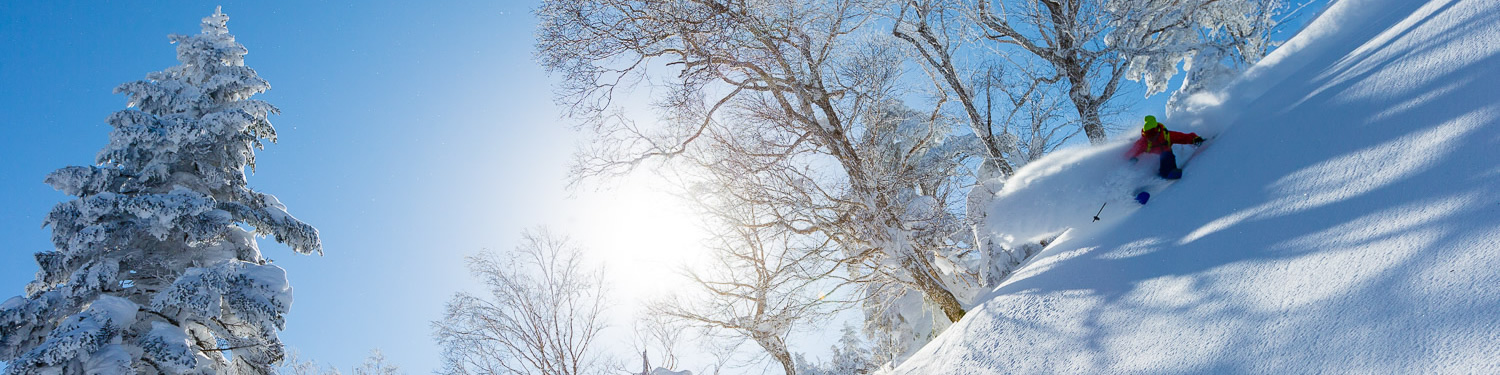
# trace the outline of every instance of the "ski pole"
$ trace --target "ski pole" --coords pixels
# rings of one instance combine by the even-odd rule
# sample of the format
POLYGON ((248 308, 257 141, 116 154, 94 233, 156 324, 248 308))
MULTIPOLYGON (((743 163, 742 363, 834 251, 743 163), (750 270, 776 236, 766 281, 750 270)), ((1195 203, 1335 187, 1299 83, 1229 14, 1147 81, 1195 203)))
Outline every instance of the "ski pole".
POLYGON ((1096 222, 1100 220, 1099 214, 1102 214, 1102 210, 1107 206, 1107 202, 1105 202, 1093 218, 1093 222, 1096 222))

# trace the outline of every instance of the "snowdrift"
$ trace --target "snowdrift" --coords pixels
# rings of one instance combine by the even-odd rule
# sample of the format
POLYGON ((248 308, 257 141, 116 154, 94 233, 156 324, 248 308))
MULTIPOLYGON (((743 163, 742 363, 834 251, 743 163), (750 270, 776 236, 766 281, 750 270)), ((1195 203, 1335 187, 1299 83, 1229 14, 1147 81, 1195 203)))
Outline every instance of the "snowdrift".
POLYGON ((992 227, 1022 237, 1066 226, 1074 227, 994 291, 989 298, 893 372, 903 374, 1141 373, 1500 373, 1500 182, 1500 42, 1500 2, 1489 0, 1345 0, 1336 2, 1302 32, 1222 92, 1195 98, 1194 107, 1164 119, 1171 128, 1218 136, 1212 148, 1197 156, 1184 179, 1155 196, 1149 206, 1105 210, 1105 221, 1089 223, 1096 208, 1130 180, 1113 171, 1130 169, 1118 156, 1125 144, 1070 151, 1039 164, 1006 187, 989 213, 992 227), (1019 197, 1044 199, 1055 207, 1026 207, 1019 197), (1057 208, 1055 216, 1034 217, 1045 208, 1057 208), (1005 217, 1019 208, 1033 217, 1005 217), (1100 182, 1094 187, 1081 183, 1088 175, 1100 182))

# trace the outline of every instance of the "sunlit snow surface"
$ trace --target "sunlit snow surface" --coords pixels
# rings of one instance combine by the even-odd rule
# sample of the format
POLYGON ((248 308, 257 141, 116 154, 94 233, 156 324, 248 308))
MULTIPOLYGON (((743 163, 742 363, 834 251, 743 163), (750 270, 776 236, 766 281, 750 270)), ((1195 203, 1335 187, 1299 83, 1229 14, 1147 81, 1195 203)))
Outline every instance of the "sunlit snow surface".
POLYGON ((1017 237, 1070 226, 1075 228, 996 290, 990 298, 894 372, 902 374, 1132 373, 1500 373, 1500 41, 1500 1, 1345 0, 1336 2, 1297 36, 1224 92, 1201 98, 1198 109, 1176 112, 1164 121, 1175 129, 1219 136, 1186 172, 1186 178, 1157 194, 1148 206, 1105 210, 1101 223, 1089 222, 1103 200, 1124 200, 1110 190, 1128 185, 1122 144, 1064 152, 1022 173, 1033 181, 1013 181, 990 212, 992 228, 1002 232, 1010 221, 1025 221, 1017 237), (1006 202, 1014 197, 1048 197, 1057 210, 1030 202, 1006 202), (1031 218, 1004 219, 1007 207, 1028 207, 1031 218))

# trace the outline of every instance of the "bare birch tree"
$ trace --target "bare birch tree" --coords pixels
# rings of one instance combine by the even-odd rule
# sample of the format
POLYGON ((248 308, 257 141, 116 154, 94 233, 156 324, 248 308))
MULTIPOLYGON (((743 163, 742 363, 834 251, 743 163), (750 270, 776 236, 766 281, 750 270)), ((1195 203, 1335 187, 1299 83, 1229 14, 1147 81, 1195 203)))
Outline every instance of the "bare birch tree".
POLYGON ((938 108, 954 100, 962 109, 963 117, 988 154, 989 167, 995 170, 986 176, 1008 177, 1019 167, 1058 147, 1077 133, 1075 125, 1062 116, 1059 110, 1065 96, 1056 91, 1060 77, 1028 61, 1010 61, 983 51, 974 51, 974 47, 964 48, 963 38, 971 34, 972 25, 959 9, 962 5, 955 0, 908 0, 899 2, 892 16, 891 34, 911 47, 919 64, 926 71, 939 98, 938 108), (998 88, 1000 97, 997 120, 996 92, 998 88))
MULTIPOLYGON (((1242 65, 1255 62, 1272 48, 1270 33, 1276 25, 1275 14, 1283 10, 1280 0, 903 0, 898 7, 893 34, 914 46, 922 58, 918 60, 935 73, 935 82, 957 95, 972 123, 979 124, 975 90, 961 80, 964 64, 956 61, 964 49, 948 35, 954 33, 994 43, 983 47, 994 54, 988 62, 1000 62, 1023 69, 1038 59, 1051 69, 1049 73, 1027 68, 1018 71, 1034 75, 1033 82, 1062 84, 1080 125, 1092 144, 1102 143, 1107 136, 1101 113, 1118 94, 1124 79, 1144 82, 1147 95, 1166 90, 1167 81, 1178 73, 1177 64, 1187 61, 1190 81, 1223 63, 1242 65)), ((974 126, 977 134, 987 127, 974 126)))
POLYGON ((443 349, 444 368, 440 372, 450 374, 517 374, 572 375, 599 374, 605 371, 605 364, 594 342, 606 324, 603 314, 606 304, 601 270, 584 265, 582 250, 570 243, 566 237, 555 236, 544 229, 524 232, 521 244, 507 256, 487 252, 467 258, 470 269, 490 289, 488 298, 458 292, 448 304, 443 319, 433 322, 436 339, 443 349))
MULTIPOLYGON (((326 366, 314 360, 301 358, 299 351, 291 350, 278 370, 281 373, 295 375, 339 375, 344 374, 334 366, 326 366)), ((382 351, 374 348, 361 366, 351 368, 351 372, 355 375, 390 375, 405 374, 398 365, 388 362, 382 351)))
MULTIPOLYGON (((633 334, 631 342, 631 353, 641 353, 643 370, 648 373, 653 369, 658 367, 671 371, 679 368, 678 345, 686 341, 684 337, 688 327, 682 322, 669 316, 649 312, 638 315, 632 325, 633 334), (658 360, 652 362, 653 357, 658 360)), ((616 372, 634 373, 633 363, 627 361, 617 366, 616 372)))
POLYGON ((374 349, 364 363, 360 366, 353 369, 353 375, 396 375, 405 373, 398 366, 387 361, 382 351, 378 349, 374 349))
POLYGON ((763 219, 751 217, 759 214, 755 209, 737 205, 725 208, 746 215, 733 225, 720 226, 726 231, 713 239, 714 262, 703 270, 691 270, 687 273, 697 290, 689 296, 676 295, 652 304, 648 309, 653 315, 670 316, 707 330, 716 335, 726 334, 753 341, 782 367, 786 374, 796 374, 795 362, 786 342, 795 326, 826 317, 835 301, 818 294, 826 291, 828 283, 818 276, 817 261, 830 243, 798 243, 798 237, 784 235, 781 228, 746 225, 763 219))
MULTIPOLYGON (((1191 59, 1200 50, 1235 50, 1235 54, 1214 53, 1212 58, 1233 58, 1251 62, 1258 60, 1269 47, 1269 32, 1275 24, 1272 14, 1281 8, 1279 0, 973 0, 973 17, 987 39, 1016 49, 1048 63, 1065 83, 1085 133, 1093 144, 1103 143, 1107 136, 1100 113, 1119 91, 1123 79, 1139 80, 1147 86, 1147 94, 1162 92, 1182 61, 1191 59)), ((1209 66, 1220 61, 1199 61, 1198 66, 1209 66)))
POLYGON ((827 238, 837 245, 846 262, 876 262, 937 307, 948 321, 957 321, 964 313, 963 305, 946 286, 931 263, 936 255, 926 246, 939 241, 913 240, 904 213, 914 195, 891 194, 893 188, 915 189, 913 185, 891 185, 888 177, 870 169, 875 162, 857 141, 868 129, 862 116, 873 113, 871 107, 889 102, 901 62, 888 44, 862 34, 884 2, 852 0, 795 1, 671 0, 546 0, 538 12, 542 22, 538 45, 539 61, 551 71, 564 75, 559 97, 597 138, 576 163, 575 177, 604 176, 627 172, 646 161, 690 154, 710 155, 696 160, 704 168, 736 168, 740 175, 761 173, 780 179, 777 184, 763 184, 765 196, 777 211, 757 226, 774 226, 798 235, 827 238), (654 82, 666 93, 654 98, 663 115, 662 128, 645 127, 613 110, 617 91, 627 88, 632 80, 652 80, 647 68, 667 67, 674 76, 654 82))

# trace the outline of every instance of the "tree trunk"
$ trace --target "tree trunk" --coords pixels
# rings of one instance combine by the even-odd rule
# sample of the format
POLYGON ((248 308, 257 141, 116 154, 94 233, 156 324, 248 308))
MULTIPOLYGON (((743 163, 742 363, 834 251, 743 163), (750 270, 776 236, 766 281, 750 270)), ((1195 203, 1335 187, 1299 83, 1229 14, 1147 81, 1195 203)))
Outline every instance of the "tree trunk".
POLYGON ((1087 77, 1087 68, 1082 66, 1073 59, 1067 59, 1058 63, 1058 68, 1065 69, 1066 75, 1069 81, 1069 96, 1077 111, 1085 133, 1092 145, 1099 145, 1107 142, 1107 133, 1103 127, 1099 114, 1100 100, 1094 97, 1090 83, 1087 77))
POLYGON ((1107 134, 1102 127, 1102 122, 1099 117, 1099 107, 1108 95, 1100 97, 1094 94, 1088 75, 1091 67, 1089 58, 1079 55, 1080 41, 1076 40, 1072 28, 1079 23, 1078 16, 1079 7, 1053 1, 1042 2, 1046 6, 1057 40, 1057 46, 1052 57, 1048 58, 1054 66, 1065 74, 1069 81, 1069 96, 1079 114, 1083 129, 1092 145, 1099 145, 1107 142, 1107 134))
POLYGON ((906 269, 911 275, 918 288, 939 307, 950 322, 958 322, 966 313, 961 304, 953 294, 939 282, 932 273, 930 264, 924 258, 920 258, 920 254, 912 254, 902 262, 902 267, 906 269))
POLYGON ((792 357, 786 347, 784 342, 764 337, 755 340, 759 344, 777 361, 782 365, 786 375, 796 375, 795 365, 792 357))
POLYGON ((1080 104, 1075 99, 1075 104, 1078 109, 1084 132, 1092 145, 1100 145, 1107 141, 1107 133, 1103 126, 1099 111, 1099 106, 1090 100, 1086 103, 1080 104))

